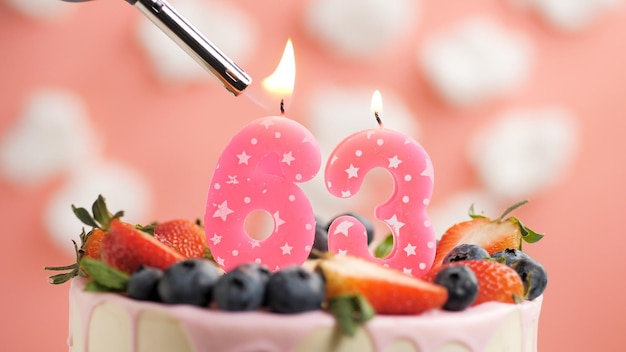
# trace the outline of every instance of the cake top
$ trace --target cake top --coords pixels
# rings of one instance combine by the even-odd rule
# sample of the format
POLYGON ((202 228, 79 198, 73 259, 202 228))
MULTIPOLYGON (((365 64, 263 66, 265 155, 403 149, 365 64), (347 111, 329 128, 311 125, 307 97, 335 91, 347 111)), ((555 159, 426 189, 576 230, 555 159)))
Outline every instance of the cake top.
MULTIPOLYGON (((313 248, 306 263, 273 270, 258 262, 245 263, 224 271, 212 256, 205 231, 199 221, 177 219, 145 225, 130 224, 123 221, 123 212, 110 213, 103 196, 99 196, 90 211, 72 206, 73 213, 92 230, 80 234, 81 246, 75 243, 77 262, 67 266, 45 268, 63 272, 50 277, 52 284, 60 284, 76 276, 88 278, 84 290, 99 292, 113 292, 131 299, 158 302, 162 304, 184 304, 224 311, 248 311, 261 310, 279 314, 291 314, 315 310, 325 310, 337 318, 337 326, 348 335, 354 333, 355 327, 377 315, 417 315, 436 310, 459 311, 488 302, 498 302, 514 304, 540 297, 547 286, 547 274, 542 265, 521 250, 523 242, 534 243, 544 236, 525 227, 517 217, 509 217, 510 212, 527 202, 514 204, 495 220, 479 215, 470 207, 470 220, 451 226, 437 243, 435 259, 430 270, 420 278, 376 262, 354 256, 327 252, 328 224, 317 221, 313 248)), ((376 257, 386 257, 396 249, 391 235, 375 246, 373 251, 376 257)), ((349 216, 363 224, 369 244, 373 242, 373 227, 367 218, 349 213, 338 218, 349 216)))

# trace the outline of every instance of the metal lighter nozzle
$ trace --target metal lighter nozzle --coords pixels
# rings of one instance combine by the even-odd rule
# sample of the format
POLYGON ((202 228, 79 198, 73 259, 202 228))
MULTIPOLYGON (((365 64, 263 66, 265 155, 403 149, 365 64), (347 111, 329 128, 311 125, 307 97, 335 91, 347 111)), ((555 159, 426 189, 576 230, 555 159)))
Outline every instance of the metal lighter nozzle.
POLYGON ((231 60, 205 37, 164 0, 127 0, 130 4, 134 6, 163 31, 202 66, 217 78, 225 88, 236 96, 240 95, 251 83, 251 77, 242 69, 231 60))

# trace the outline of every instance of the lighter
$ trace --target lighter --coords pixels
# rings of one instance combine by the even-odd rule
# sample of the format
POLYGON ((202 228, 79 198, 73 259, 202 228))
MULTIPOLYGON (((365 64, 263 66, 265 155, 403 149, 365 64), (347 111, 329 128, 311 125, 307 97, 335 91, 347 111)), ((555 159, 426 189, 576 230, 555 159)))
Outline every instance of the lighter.
MULTIPOLYGON (((125 0, 141 12, 164 32, 203 67, 209 71, 225 88, 236 96, 240 95, 251 84, 251 77, 242 69, 230 59, 185 19, 169 4, 164 0, 125 0)), ((70 2, 81 2, 89 0, 63 0, 70 2)))

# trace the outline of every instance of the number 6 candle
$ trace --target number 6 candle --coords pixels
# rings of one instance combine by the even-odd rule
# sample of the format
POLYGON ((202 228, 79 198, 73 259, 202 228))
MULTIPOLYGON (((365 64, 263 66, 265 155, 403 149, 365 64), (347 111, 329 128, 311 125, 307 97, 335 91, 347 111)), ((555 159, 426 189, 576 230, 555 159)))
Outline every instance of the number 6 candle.
MULTIPOLYGON (((309 255, 314 238, 315 220, 311 204, 302 190, 294 184, 311 180, 318 173, 321 163, 321 154, 317 142, 309 131, 298 123, 283 116, 272 116, 255 120, 244 127, 235 135, 220 157, 212 178, 206 204, 205 227, 209 247, 218 265, 227 271, 240 264, 256 262, 275 270, 294 264, 302 264, 309 255), (259 240, 249 236, 245 229, 245 221, 248 215, 257 210, 262 210, 271 215, 274 224, 272 232, 267 238, 259 240)), ((293 62, 293 50, 289 42, 274 76, 285 63, 293 62)), ((266 81, 275 86, 274 79, 266 81)), ((292 74, 295 79, 295 65, 292 74)))
POLYGON ((390 229, 394 240, 393 249, 387 257, 381 259, 373 257, 368 248, 366 231, 364 227, 355 217, 343 216, 333 221, 329 229, 329 252, 358 256, 396 269, 417 277, 423 276, 431 267, 435 256, 435 239, 434 232, 426 211, 433 189, 433 167, 429 156, 420 144, 408 136, 399 132, 383 128, 378 113, 382 106, 381 94, 376 90, 371 105, 380 127, 355 133, 341 142, 330 155, 325 169, 325 184, 330 193, 341 198, 351 197, 358 192, 367 173, 374 168, 381 167, 387 170, 392 176, 394 187, 392 194, 385 203, 377 206, 375 210, 376 218, 385 222, 390 229))

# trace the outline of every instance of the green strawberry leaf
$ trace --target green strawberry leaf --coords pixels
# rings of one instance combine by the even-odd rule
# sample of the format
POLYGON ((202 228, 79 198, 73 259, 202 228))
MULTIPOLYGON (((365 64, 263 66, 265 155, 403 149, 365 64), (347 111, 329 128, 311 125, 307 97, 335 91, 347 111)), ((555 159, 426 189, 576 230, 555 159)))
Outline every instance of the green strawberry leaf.
POLYGON ((518 208, 528 203, 528 200, 522 200, 510 206, 502 213, 498 219, 499 221, 503 221, 508 214, 509 214, 518 208))
POLYGON ((77 208, 73 205, 72 204, 72 209, 74 213, 81 222, 93 228, 99 228, 99 226, 95 221, 89 212, 84 208, 77 208))
POLYGON ((377 258, 384 258, 388 256, 391 252, 393 248, 394 242, 394 238, 392 234, 388 234, 383 241, 378 244, 374 251, 374 256, 377 258))
POLYGON ((476 213, 474 208, 474 204, 471 204, 469 209, 468 211, 468 215, 473 219, 482 218, 484 218, 487 217, 482 214, 478 214, 476 213))
POLYGON ((544 235, 536 232, 525 226, 520 220, 516 218, 512 218, 513 221, 517 223, 520 229, 522 236, 522 238, 525 242, 530 243, 535 243, 542 239, 544 235))
POLYGON ((126 290, 126 286, 130 278, 128 274, 113 268, 101 261, 86 257, 80 261, 80 265, 89 275, 94 283, 96 284, 90 285, 98 288, 100 292, 101 290, 109 291, 115 291, 117 292, 126 290))
POLYGON ((355 294, 357 295, 342 295, 331 298, 328 302, 328 311, 336 318, 337 326, 341 332, 349 336, 354 336, 359 325, 371 319, 375 316, 375 311, 368 301, 361 295, 355 294))

